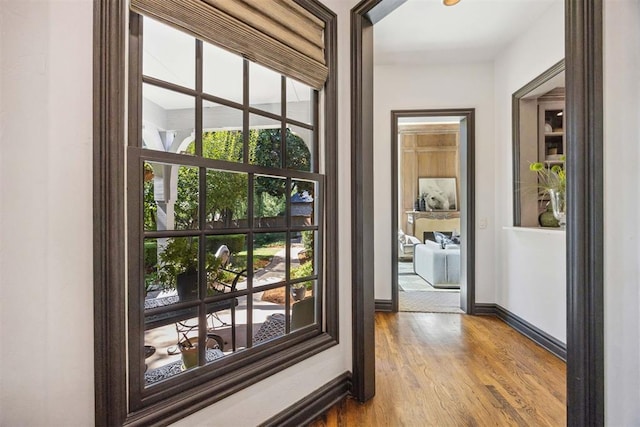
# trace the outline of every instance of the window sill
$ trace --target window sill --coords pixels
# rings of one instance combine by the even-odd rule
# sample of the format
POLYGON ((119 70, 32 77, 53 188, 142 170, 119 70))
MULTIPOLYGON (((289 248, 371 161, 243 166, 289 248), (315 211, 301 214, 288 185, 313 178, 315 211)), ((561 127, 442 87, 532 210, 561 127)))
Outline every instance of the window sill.
POLYGON ((549 234, 565 233, 566 231, 565 229, 546 227, 533 227, 511 226, 505 226, 501 229, 509 231, 516 231, 526 233, 549 234))

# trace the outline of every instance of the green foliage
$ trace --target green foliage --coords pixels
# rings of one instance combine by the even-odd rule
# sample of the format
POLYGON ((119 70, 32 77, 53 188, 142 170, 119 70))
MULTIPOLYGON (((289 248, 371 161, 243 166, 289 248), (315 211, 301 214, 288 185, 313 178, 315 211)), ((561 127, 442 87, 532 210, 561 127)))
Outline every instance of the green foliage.
POLYGON ((207 238, 206 249, 207 251, 215 254, 221 245, 226 245, 229 250, 231 254, 236 254, 245 251, 245 235, 217 235, 215 236, 208 236, 207 238))
MULTIPOLYGON (((156 230, 157 228, 156 222, 157 206, 154 195, 154 185, 153 180, 143 181, 143 221, 145 230, 156 230)), ((144 165, 145 172, 149 170, 153 173, 153 169, 150 163, 145 162, 144 165)))
POLYGON ((284 233, 255 233, 254 236, 254 247, 267 246, 284 246, 284 233))
MULTIPOLYGON (((555 164, 550 167, 547 165, 540 162, 530 163, 529 169, 537 174, 538 178, 538 191, 541 196, 547 194, 551 190, 558 191, 564 193, 566 190, 566 173, 564 169, 564 163, 561 164, 555 164)), ((564 162, 564 156, 561 160, 564 162)))
POLYGON ((258 217, 271 217, 282 216, 285 214, 286 206, 286 200, 283 198, 278 198, 271 195, 265 192, 258 195, 260 199, 257 204, 255 215, 258 217))
MULTIPOLYGON (((207 222, 219 221, 229 227, 234 219, 246 216, 247 204, 248 179, 246 174, 226 172, 215 170, 206 170, 206 199, 205 218, 207 222)), ((177 201, 175 205, 175 223, 177 229, 196 228, 198 217, 198 193, 199 185, 197 168, 191 168, 181 167, 178 174, 178 188, 177 201)), ((204 157, 233 162, 241 162, 243 149, 242 133, 238 131, 218 131, 203 133, 203 153, 204 157)), ((187 152, 193 154, 195 150, 195 144, 193 143, 187 148, 187 152)))
POLYGON ((178 181, 176 199, 174 206, 174 225, 175 229, 193 229, 198 227, 198 207, 199 203, 198 196, 198 191, 199 169, 195 167, 190 167, 180 166, 178 170, 178 181))
MULTIPOLYGON (((313 262, 309 261, 291 269, 291 278, 294 279, 308 277, 313 275, 313 262)), ((308 290, 312 290, 313 286, 313 281, 309 280, 309 281, 302 282, 292 285, 292 287, 297 288, 305 287, 308 290)))
MULTIPOLYGON (((158 279, 165 288, 171 288, 176 286, 176 277, 182 273, 193 273, 198 271, 198 263, 199 245, 197 237, 176 237, 167 239, 166 245, 159 256, 160 260, 158 271, 158 279)), ((220 260, 216 258, 212 252, 206 252, 205 266, 206 272, 217 272, 220 265, 220 260)))
MULTIPOLYGON (((263 129, 261 130, 252 130, 250 136, 250 159, 251 163, 262 166, 277 168, 281 167, 280 145, 281 143, 281 129, 263 129)), ((290 128, 286 128, 285 141, 287 153, 287 161, 286 168, 304 171, 311 171, 311 154, 304 140, 291 132, 290 128)), ((279 184, 278 180, 274 180, 266 177, 257 177, 255 187, 258 194, 265 192, 273 196, 278 198, 284 195, 285 189, 279 184)))
POLYGON ((302 231, 302 241, 305 252, 308 259, 313 259, 314 251, 314 232, 310 230, 306 231, 302 231))
POLYGON ((157 241, 153 240, 145 240, 143 248, 145 290, 148 291, 157 284, 159 280, 158 276, 157 267, 157 241))

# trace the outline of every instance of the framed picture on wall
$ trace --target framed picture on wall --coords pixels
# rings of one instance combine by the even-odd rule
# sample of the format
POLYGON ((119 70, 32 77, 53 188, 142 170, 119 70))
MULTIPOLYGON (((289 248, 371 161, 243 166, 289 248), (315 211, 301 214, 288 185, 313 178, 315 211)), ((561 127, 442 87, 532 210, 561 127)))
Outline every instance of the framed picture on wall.
POLYGON ((454 211, 458 210, 456 190, 456 177, 450 178, 418 178, 418 184, 419 192, 418 196, 420 199, 424 198, 427 211, 454 211))

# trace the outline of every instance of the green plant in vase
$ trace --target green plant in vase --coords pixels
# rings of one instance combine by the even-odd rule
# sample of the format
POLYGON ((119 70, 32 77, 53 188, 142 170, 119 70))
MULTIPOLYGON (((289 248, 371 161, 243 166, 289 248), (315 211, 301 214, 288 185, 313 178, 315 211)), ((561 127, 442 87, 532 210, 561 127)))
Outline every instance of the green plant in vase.
MULTIPOLYGON (((566 224, 566 172, 564 168, 564 163, 549 166, 540 162, 530 163, 530 170, 536 173, 538 177, 538 183, 537 187, 539 196, 548 196, 552 206, 554 216, 558 221, 560 227, 564 228, 566 224)), ((561 160, 564 162, 564 156, 561 160)))

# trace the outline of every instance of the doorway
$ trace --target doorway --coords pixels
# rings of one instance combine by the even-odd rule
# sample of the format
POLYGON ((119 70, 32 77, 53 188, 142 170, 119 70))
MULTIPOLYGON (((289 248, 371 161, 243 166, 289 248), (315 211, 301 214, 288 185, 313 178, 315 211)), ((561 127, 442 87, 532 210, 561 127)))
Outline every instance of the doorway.
MULTIPOLYGON (((603 247, 603 191, 589 191, 603 186, 603 91, 602 87, 603 65, 603 5, 601 1, 585 2, 578 0, 565 0, 565 33, 567 77, 566 96, 567 143, 575 147, 567 161, 568 194, 571 203, 568 208, 567 242, 569 250, 567 257, 567 378, 567 425, 604 425, 604 408, 603 247)), ((373 274, 364 261, 373 258, 373 222, 370 213, 373 191, 372 139, 373 115, 373 26, 407 0, 363 0, 351 10, 351 47, 352 205, 352 223, 353 257, 352 261, 353 357, 352 395, 362 403, 375 395, 374 309, 373 274)))
POLYGON ((394 311, 469 313, 473 312, 475 289, 474 223, 474 192, 475 184, 474 161, 475 109, 427 109, 423 110, 400 110, 391 112, 392 124, 391 140, 392 238, 399 243, 392 248, 392 306, 394 311))

